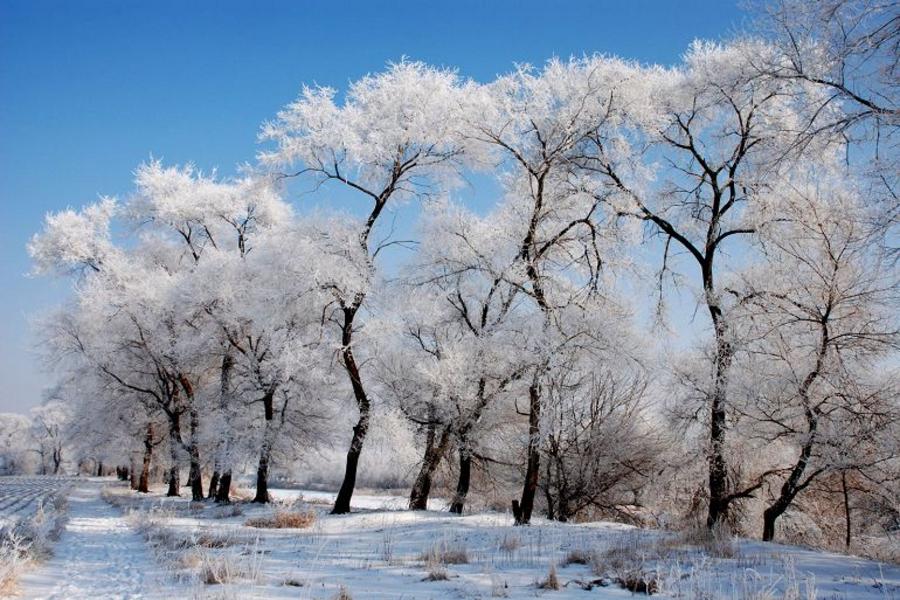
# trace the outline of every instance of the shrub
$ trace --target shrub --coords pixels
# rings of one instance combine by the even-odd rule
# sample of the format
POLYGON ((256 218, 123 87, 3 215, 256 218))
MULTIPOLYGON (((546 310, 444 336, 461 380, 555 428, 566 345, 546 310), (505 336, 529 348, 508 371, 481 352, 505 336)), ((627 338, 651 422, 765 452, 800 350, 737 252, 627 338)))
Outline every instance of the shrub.
POLYGON ((507 554, 512 554, 521 547, 521 541, 518 535, 512 534, 504 534, 504 535, 500 542, 500 549, 507 554))
POLYGON ((585 565, 592 564, 593 560, 593 556, 592 553, 584 549, 576 548, 578 549, 573 549, 568 552, 562 564, 564 566, 575 564, 585 565))
POLYGON ((446 569, 441 564, 430 563, 428 565, 427 574, 423 581, 445 581, 449 579, 449 575, 446 569))
POLYGON ((264 517, 256 517, 248 519, 245 523, 246 526, 258 528, 273 528, 277 529, 290 528, 307 528, 313 525, 316 520, 316 513, 313 511, 302 512, 296 511, 276 511, 273 515, 264 517))
POLYGON ((460 543, 448 544, 445 540, 432 546, 421 555, 421 559, 427 563, 442 564, 467 564, 470 562, 467 548, 460 543))
POLYGON ((561 587, 557 574, 556 568, 555 564, 551 564, 548 573, 547 578, 537 586, 541 589, 559 591, 561 587))
POLYGON ((680 543, 697 547, 712 557, 721 558, 734 558, 739 555, 739 550, 726 525, 718 525, 713 528, 699 527, 690 529, 682 533, 676 540, 680 543))
POLYGON ((231 582, 242 577, 243 573, 241 569, 231 557, 227 555, 213 557, 207 554, 201 554, 201 567, 198 575, 200 580, 205 584, 210 585, 222 584, 231 582))

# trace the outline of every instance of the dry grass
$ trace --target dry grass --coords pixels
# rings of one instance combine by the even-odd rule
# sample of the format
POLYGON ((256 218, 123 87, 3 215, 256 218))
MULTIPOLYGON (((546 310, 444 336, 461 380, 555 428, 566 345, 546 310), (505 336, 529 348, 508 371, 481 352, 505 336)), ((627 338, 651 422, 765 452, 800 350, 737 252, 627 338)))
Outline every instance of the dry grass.
POLYGON ((353 600, 352 596, 347 588, 341 586, 336 594, 332 598, 332 600, 353 600))
POLYGON ((642 593, 648 595, 658 593, 660 588, 658 580, 655 574, 637 573, 630 573, 615 579, 618 584, 625 589, 634 593, 642 593))
POLYGON ((224 519, 243 515, 243 508, 240 504, 232 503, 215 505, 207 509, 203 516, 212 519, 224 519))
POLYGON ((247 488, 232 486, 230 496, 230 497, 239 501, 247 502, 252 501, 255 496, 255 491, 247 488))
POLYGON ((588 565, 593 563, 593 553, 584 549, 577 548, 569 550, 561 565, 564 566, 568 566, 573 564, 588 565))
POLYGON ((729 559, 738 557, 739 549, 727 527, 723 525, 711 529, 700 527, 686 530, 668 543, 676 545, 686 545, 696 547, 712 557, 729 559))
POLYGON ((461 564, 468 564, 470 561, 468 550, 463 544, 458 542, 450 543, 446 541, 442 541, 425 550, 420 557, 427 564, 434 564, 445 565, 452 564, 456 565, 461 564))
POLYGON ((504 534, 499 545, 500 550, 508 554, 512 554, 518 550, 521 546, 521 540, 519 536, 515 534, 504 534))
POLYGON ((29 564, 43 560, 51 555, 52 543, 58 539, 66 520, 67 500, 68 489, 61 489, 39 503, 35 512, 30 516, 9 527, 0 528, 0 596, 9 597, 16 591, 18 579, 29 564))
POLYGON ((245 525, 249 527, 274 529, 295 528, 301 529, 310 527, 316 522, 316 513, 312 511, 300 512, 302 511, 277 511, 271 516, 249 518, 245 521, 245 525))
POLYGON ((432 563, 427 565, 427 573, 423 580, 431 582, 438 581, 444 581, 449 580, 449 573, 441 564, 432 563))
POLYGON ((199 534, 192 540, 194 545, 205 548, 224 548, 232 546, 243 541, 237 538, 231 533, 215 533, 205 532, 199 534))
POLYGON ((246 575, 244 571, 231 556, 227 555, 219 556, 213 556, 203 553, 200 556, 200 569, 197 577, 205 584, 210 585, 226 584, 241 579, 246 575))
POLYGON ((558 591, 562 587, 559 581, 555 564, 551 564, 546 579, 538 584, 539 589, 558 591))

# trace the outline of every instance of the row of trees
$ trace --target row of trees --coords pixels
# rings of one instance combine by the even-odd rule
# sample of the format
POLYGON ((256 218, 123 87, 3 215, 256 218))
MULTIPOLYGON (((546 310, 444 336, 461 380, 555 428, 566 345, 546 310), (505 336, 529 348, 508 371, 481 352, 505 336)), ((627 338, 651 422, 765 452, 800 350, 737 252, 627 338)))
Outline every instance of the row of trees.
POLYGON ((399 412, 422 444, 409 507, 425 509, 435 474, 452 455, 457 480, 450 510, 463 512, 476 467, 496 481, 519 482, 513 510, 517 524, 529 524, 537 504, 560 521, 595 512, 633 516, 638 507, 654 511, 688 492, 703 508, 706 525, 737 524, 748 498, 763 500, 763 538, 773 539, 776 522, 801 496, 838 473, 889 496, 897 482, 897 272, 891 247, 896 235, 896 11, 876 3, 784 3, 770 14, 768 37, 692 45, 678 66, 663 68, 599 55, 522 67, 485 84, 417 62, 402 62, 354 82, 341 97, 330 88, 307 88, 262 129, 259 163, 231 179, 152 161, 138 167, 134 195, 52 215, 30 245, 36 272, 73 275, 74 300, 42 324, 49 360, 59 374, 79 438, 122 451, 145 476, 139 477, 144 492, 153 460, 167 464, 169 495, 179 494, 179 466, 187 462, 193 498, 227 501, 232 475, 254 465, 257 502, 267 502, 270 470, 351 434, 334 513, 348 512, 373 418, 381 411, 399 412), (283 199, 296 192, 357 199, 350 212, 296 210, 283 199), (418 219, 416 242, 395 234, 391 216, 411 202, 418 219), (465 200, 476 193, 497 198, 490 208, 476 212, 465 200), (853 21, 841 39, 830 28, 836 18, 853 21))

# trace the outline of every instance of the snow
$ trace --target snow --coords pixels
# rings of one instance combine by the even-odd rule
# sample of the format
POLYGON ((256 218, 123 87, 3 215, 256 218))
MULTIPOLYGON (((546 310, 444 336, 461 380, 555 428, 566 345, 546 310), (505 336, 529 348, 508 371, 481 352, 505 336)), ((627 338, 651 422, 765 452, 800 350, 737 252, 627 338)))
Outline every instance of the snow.
POLYGON ((13 525, 17 522, 28 517, 36 511, 38 507, 45 503, 57 492, 63 489, 69 482, 68 478, 58 477, 32 476, 5 476, 0 478, 0 527, 13 525))
POLYGON ((513 528, 509 514, 485 513, 456 516, 433 510, 417 512, 403 510, 406 498, 372 493, 354 496, 354 512, 346 515, 329 515, 331 493, 301 490, 272 490, 276 505, 239 504, 242 514, 224 517, 213 503, 194 504, 187 498, 164 498, 162 489, 145 497, 118 486, 113 491, 117 503, 161 515, 163 528, 197 541, 204 534, 225 536, 233 542, 226 547, 196 548, 210 561, 218 557, 240 566, 237 577, 223 585, 202 585, 194 572, 167 568, 117 508, 105 502, 100 491, 110 480, 79 481, 70 498, 70 519, 50 561, 21 579, 23 598, 168 598, 179 597, 332 599, 343 586, 354 599, 523 598, 586 598, 602 600, 633 597, 631 593, 614 585, 584 591, 577 583, 599 579, 588 564, 563 565, 565 556, 572 550, 603 553, 616 548, 605 561, 612 564, 629 550, 639 558, 642 570, 659 572, 667 587, 661 598, 783 598, 786 590, 796 589, 806 599, 806 588, 815 587, 817 598, 881 600, 900 596, 900 567, 846 556, 754 541, 738 541, 733 558, 713 558, 695 548, 664 546, 672 534, 642 530, 616 523, 564 524, 537 519, 531 527, 513 528), (257 529, 244 525, 248 518, 269 515, 275 510, 316 510, 316 523, 308 529, 257 529), (468 563, 429 566, 424 555, 448 550, 466 554, 468 563), (536 584, 546 578, 550 565, 557 565, 561 591, 541 590, 536 584), (426 581, 434 570, 446 572, 446 581, 426 581))
POLYGON ((68 600, 73 598, 110 599, 133 599, 172 598, 174 589, 161 566, 155 562, 142 538, 128 526, 122 512, 101 499, 101 490, 106 481, 81 481, 69 495, 69 519, 59 540, 55 545, 53 557, 38 569, 23 576, 19 581, 23 598, 68 600))

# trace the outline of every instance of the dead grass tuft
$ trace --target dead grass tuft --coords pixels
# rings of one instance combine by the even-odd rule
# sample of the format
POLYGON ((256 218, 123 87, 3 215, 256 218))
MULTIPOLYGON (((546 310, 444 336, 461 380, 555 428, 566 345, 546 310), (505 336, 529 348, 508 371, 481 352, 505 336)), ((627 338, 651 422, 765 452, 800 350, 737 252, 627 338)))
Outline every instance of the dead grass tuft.
POLYGON ((538 584, 539 589, 558 591, 561 587, 558 577, 555 564, 551 564, 546 579, 538 584))
POLYGON ((420 558, 427 564, 433 564, 446 565, 451 564, 455 565, 462 564, 468 564, 470 561, 468 550, 463 544, 458 542, 450 543, 443 541, 432 546, 423 552, 420 558))
POLYGON ((302 511, 276 511, 273 515, 264 517, 256 517, 245 520, 245 525, 249 527, 277 529, 292 528, 309 528, 316 522, 316 513, 312 511, 300 512, 302 511))
POLYGON ((332 598, 332 600, 353 600, 352 596, 347 588, 341 585, 338 591, 332 598))
POLYGON ((593 564, 593 556, 592 552, 579 548, 569 550, 561 565, 566 566, 574 564, 585 565, 593 564))

